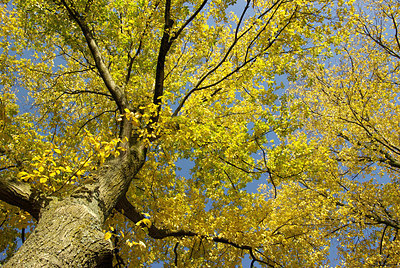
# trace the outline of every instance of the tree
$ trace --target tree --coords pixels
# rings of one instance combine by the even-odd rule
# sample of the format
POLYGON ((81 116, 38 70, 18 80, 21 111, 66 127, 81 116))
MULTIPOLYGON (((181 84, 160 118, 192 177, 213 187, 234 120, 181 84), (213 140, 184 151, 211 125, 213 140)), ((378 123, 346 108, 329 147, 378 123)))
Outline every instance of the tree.
POLYGON ((338 48, 336 60, 312 65, 303 65, 303 83, 294 91, 298 98, 293 104, 302 108, 302 112, 298 112, 303 124, 303 135, 307 135, 304 142, 311 150, 314 159, 309 161, 320 167, 315 159, 326 162, 320 169, 308 170, 308 174, 301 179, 302 189, 317 193, 321 198, 327 201, 319 208, 330 211, 327 231, 340 242, 339 251, 345 267, 391 267, 400 265, 398 236, 399 228, 399 170, 400 166, 399 113, 399 61, 400 57, 399 26, 399 1, 377 1, 373 0, 360 2, 357 11, 348 22, 348 39, 338 48))
POLYGON ((8 254, 4 267, 111 267, 149 265, 155 261, 162 261, 179 267, 214 266, 232 266, 240 263, 245 253, 262 266, 313 266, 325 263, 330 241, 321 230, 322 214, 313 210, 326 201, 322 198, 314 204, 309 194, 299 196, 284 185, 295 184, 291 172, 311 163, 299 158, 289 163, 289 157, 308 152, 310 148, 298 142, 295 147, 285 142, 275 146, 271 138, 277 135, 283 142, 299 126, 298 117, 288 106, 288 97, 275 93, 277 75, 295 72, 298 62, 309 55, 316 56, 329 51, 330 45, 340 42, 340 37, 329 34, 341 25, 340 16, 349 10, 348 5, 340 1, 332 5, 331 1, 252 1, 240 2, 224 0, 208 1, 141 1, 25 0, 21 1, 5 1, 1 6, 1 62, 0 76, 2 85, 0 166, 1 232, 7 234, 1 242, 2 250, 8 254), (258 194, 244 191, 247 183, 263 177, 266 183, 258 194), (187 160, 193 163, 190 175, 180 173, 179 162, 187 160), (19 230, 30 233, 21 247, 14 253, 19 230), (28 96, 24 107, 20 99, 22 95, 28 96), (240 11, 229 12, 233 6, 240 11))

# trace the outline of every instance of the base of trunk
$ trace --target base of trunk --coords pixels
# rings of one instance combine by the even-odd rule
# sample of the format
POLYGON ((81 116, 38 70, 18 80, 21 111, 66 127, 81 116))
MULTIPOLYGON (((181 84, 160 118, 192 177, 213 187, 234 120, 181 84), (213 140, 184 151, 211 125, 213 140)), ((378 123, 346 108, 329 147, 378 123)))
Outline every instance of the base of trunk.
POLYGON ((35 229, 18 251, 3 267, 101 267, 112 267, 112 253, 113 247, 110 241, 104 239, 104 234, 101 229, 103 220, 98 208, 98 204, 91 202, 86 199, 70 197, 61 201, 52 201, 42 212, 38 223, 35 229))

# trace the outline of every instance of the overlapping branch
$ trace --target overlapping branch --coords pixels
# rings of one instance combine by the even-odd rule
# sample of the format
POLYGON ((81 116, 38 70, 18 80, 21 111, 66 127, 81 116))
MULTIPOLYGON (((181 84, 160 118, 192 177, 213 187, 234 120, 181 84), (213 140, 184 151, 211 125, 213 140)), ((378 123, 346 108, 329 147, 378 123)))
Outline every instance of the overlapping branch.
POLYGON ((161 109, 161 98, 163 94, 164 86, 164 72, 165 66, 166 56, 172 44, 170 41, 170 32, 172 28, 174 22, 171 18, 170 10, 171 8, 171 0, 166 0, 164 15, 164 28, 160 46, 158 54, 156 70, 155 77, 155 84, 153 98, 153 103, 158 105, 157 113, 152 119, 153 122, 157 122, 159 117, 159 113, 161 109))
MULTIPOLYGON (((204 0, 202 3, 194 12, 176 32, 172 33, 171 32, 174 22, 171 18, 170 9, 171 11, 171 0, 166 0, 164 15, 164 26, 163 33, 158 54, 156 70, 154 91, 153 98, 153 103, 157 105, 157 111, 156 115, 151 118, 151 122, 158 122, 159 114, 161 110, 161 98, 163 95, 164 86, 165 74, 164 75, 165 67, 166 57, 173 43, 179 36, 186 27, 192 22, 205 6, 208 0, 204 0)), ((150 131, 152 130, 150 127, 150 131)))
POLYGON ((127 108, 127 102, 125 94, 115 82, 104 61, 99 48, 83 16, 73 9, 65 0, 61 0, 62 4, 67 11, 72 20, 77 23, 81 30, 85 38, 90 51, 95 62, 96 67, 108 90, 116 103, 121 114, 124 113, 124 109, 127 108))
MULTIPOLYGON (((148 227, 148 235, 154 239, 162 239, 170 237, 200 237, 201 239, 205 239, 210 240, 217 243, 220 243, 232 246, 238 249, 247 250, 252 258, 253 262, 257 262, 265 264, 269 267, 275 267, 279 266, 276 262, 269 258, 267 258, 267 262, 260 259, 255 256, 254 252, 256 248, 246 245, 242 245, 234 242, 224 237, 216 236, 205 235, 190 231, 182 230, 173 231, 168 229, 164 229, 158 228, 153 223, 149 229, 148 227)), ((141 213, 129 202, 124 195, 119 201, 116 206, 117 211, 118 211, 134 223, 137 223, 146 217, 141 213)))

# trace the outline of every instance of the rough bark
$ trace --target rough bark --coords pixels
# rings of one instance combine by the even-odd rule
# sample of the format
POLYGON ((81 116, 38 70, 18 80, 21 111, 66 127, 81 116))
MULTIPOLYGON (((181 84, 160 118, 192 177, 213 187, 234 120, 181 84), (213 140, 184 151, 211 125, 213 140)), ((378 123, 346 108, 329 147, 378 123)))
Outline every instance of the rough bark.
POLYGON ((102 221, 101 212, 95 198, 91 198, 88 194, 88 199, 78 198, 69 198, 62 200, 54 200, 42 211, 40 219, 36 228, 17 252, 4 267, 107 267, 111 267, 112 263, 112 251, 113 247, 110 241, 104 239, 104 234, 102 231, 102 221))
POLYGON ((145 162, 146 147, 140 143, 136 143, 130 146, 129 152, 125 153, 118 158, 113 160, 111 160, 104 164, 100 171, 100 174, 97 179, 99 195, 99 199, 103 207, 103 212, 106 218, 118 201, 127 191, 132 180, 145 162))
MULTIPOLYGON (((22 194, 13 194, 15 200, 23 198, 25 203, 17 205, 23 209, 29 209, 33 207, 32 211, 40 211, 36 228, 14 256, 8 261, 4 267, 112 267, 113 245, 109 240, 105 240, 102 227, 105 220, 118 201, 126 192, 132 179, 141 168, 145 160, 146 149, 141 143, 134 143, 129 150, 125 151, 117 158, 108 160, 98 171, 91 182, 80 187, 69 196, 62 199, 53 197, 48 199, 41 209, 35 203, 31 203, 29 197, 29 191, 24 192, 22 187, 17 188, 17 193, 22 192, 22 194)), ((9 182, 4 189, 12 189, 9 182)), ((8 201, 3 199, 4 195, 0 197, 4 201, 8 201)))
MULTIPOLYGON (((37 194, 33 194, 31 185, 16 181, 0 179, 0 199, 27 211, 38 221, 35 229, 18 251, 4 267, 112 267, 112 259, 113 247, 110 241, 105 240, 102 228, 104 222, 120 200, 126 193, 132 180, 144 164, 146 153, 146 147, 133 132, 132 124, 125 116, 120 124, 119 137, 121 141, 118 147, 122 147, 120 156, 106 161, 90 178, 86 183, 78 188, 71 194, 61 199, 54 197, 43 197, 37 198, 37 194)), ((103 58, 99 47, 83 14, 77 12, 72 2, 63 0, 54 2, 58 7, 62 7, 68 14, 71 21, 80 27, 99 73, 119 110, 122 116, 125 112, 125 108, 130 108, 124 91, 115 82, 103 58)), ((161 74, 157 81, 163 81, 163 69, 161 74)), ((165 61, 165 56, 167 52, 163 50, 162 61, 165 61)), ((165 62, 161 62, 162 68, 162 70, 165 62)), ((170 46, 165 38, 166 45, 170 46)), ((162 88, 158 89, 162 94, 162 88)))

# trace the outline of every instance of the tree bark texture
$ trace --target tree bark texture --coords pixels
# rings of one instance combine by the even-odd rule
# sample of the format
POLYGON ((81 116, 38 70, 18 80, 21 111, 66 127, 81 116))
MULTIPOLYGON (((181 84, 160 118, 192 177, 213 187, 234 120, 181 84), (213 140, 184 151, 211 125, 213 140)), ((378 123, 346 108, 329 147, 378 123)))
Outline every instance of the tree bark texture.
POLYGON ((78 198, 68 198, 64 200, 54 200, 45 208, 35 229, 25 242, 17 252, 4 267, 80 267, 111 267, 112 263, 112 251, 113 247, 110 241, 104 239, 104 234, 102 231, 102 220, 100 214, 101 212, 97 210, 98 206, 95 201, 78 198))
POLYGON ((119 157, 106 161, 93 176, 92 180, 76 189, 72 194, 63 198, 47 197, 43 200, 31 202, 31 188, 23 182, 4 181, 0 185, 0 199, 11 204, 16 205, 25 210, 34 212, 41 211, 35 217, 38 221, 35 229, 18 251, 3 267, 12 267, 112 267, 113 251, 113 246, 110 240, 106 240, 102 229, 104 221, 118 202, 125 194, 132 180, 144 164, 146 151, 142 144, 134 143, 129 150, 123 152, 119 157), (23 202, 17 202, 18 199, 23 199, 23 202), (10 185, 14 187, 10 192, 10 185), (4 197, 10 198, 5 201, 4 197))

